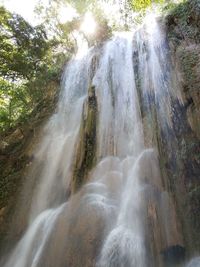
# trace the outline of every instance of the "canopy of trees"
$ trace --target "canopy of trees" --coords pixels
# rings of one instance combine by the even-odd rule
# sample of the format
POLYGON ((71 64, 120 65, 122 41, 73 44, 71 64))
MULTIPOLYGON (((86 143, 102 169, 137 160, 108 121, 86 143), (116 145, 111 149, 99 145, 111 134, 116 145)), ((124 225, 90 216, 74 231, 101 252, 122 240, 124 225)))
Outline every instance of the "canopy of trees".
MULTIPOLYGON (((0 96, 0 131, 4 131, 14 126, 18 123, 28 119, 31 113, 37 105, 44 97, 46 93, 46 85, 52 80, 54 81, 59 79, 63 63, 68 60, 77 48, 76 39, 73 35, 73 30, 78 30, 83 19, 83 14, 89 4, 94 4, 94 1, 69 1, 55 0, 49 2, 49 6, 45 7, 40 4, 37 8, 37 12, 42 22, 39 26, 33 27, 18 14, 13 14, 7 10, 2 5, 0 8, 0 96), (65 23, 61 23, 58 18, 59 7, 69 3, 75 4, 78 16, 71 21, 65 23)), ((84 37, 92 44, 107 38, 110 33, 110 29, 100 10, 96 6, 94 14, 100 25, 96 35, 92 38, 84 37)))
MULTIPOLYGON (((45 6, 40 3, 36 8, 36 12, 40 18, 41 24, 35 27, 32 26, 19 15, 9 12, 2 5, 0 8, 0 132, 5 131, 19 122, 23 122, 27 120, 39 102, 43 101, 46 93, 46 85, 52 81, 58 81, 64 63, 70 58, 77 48, 76 38, 74 36, 74 31, 78 31, 87 40, 90 45, 98 44, 110 37, 113 29, 115 29, 116 25, 111 25, 105 15, 101 7, 103 1, 97 0, 49 0, 49 5, 45 6), (96 32, 93 36, 87 36, 80 30, 80 26, 84 18, 84 13, 89 10, 92 11, 98 25, 96 32), (70 21, 61 24, 59 17, 59 10, 69 4, 75 8, 77 15, 70 21)), ((153 3, 161 3, 165 0, 127 0, 121 8, 122 17, 124 16, 126 25, 127 12, 139 11, 144 9, 153 3)), ((117 1, 110 0, 111 4, 117 1)))
MULTIPOLYGON (((16 14, 12 14, 3 7, 0 7, 0 88, 0 130, 5 130, 14 125, 17 121, 27 119, 29 114, 31 113, 35 106, 41 99, 45 93, 45 85, 49 80, 58 78, 59 68, 63 65, 59 62, 63 58, 59 53, 53 52, 59 44, 55 39, 48 40, 45 30, 42 26, 33 27, 20 16, 16 14)), ((66 54, 64 58, 68 58, 66 54)))

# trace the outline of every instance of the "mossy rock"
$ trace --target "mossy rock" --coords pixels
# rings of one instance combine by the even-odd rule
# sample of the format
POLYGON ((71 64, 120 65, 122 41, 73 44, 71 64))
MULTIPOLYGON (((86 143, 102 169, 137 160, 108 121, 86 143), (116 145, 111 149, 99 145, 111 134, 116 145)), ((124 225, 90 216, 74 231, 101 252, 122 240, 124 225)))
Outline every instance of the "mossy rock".
POLYGON ((80 131, 80 138, 78 143, 77 148, 74 167, 72 183, 72 192, 76 192, 84 183, 89 172, 92 168, 96 161, 96 146, 97 124, 97 116, 98 114, 97 101, 95 93, 95 87, 91 86, 88 91, 88 97, 84 105, 82 120, 80 131))

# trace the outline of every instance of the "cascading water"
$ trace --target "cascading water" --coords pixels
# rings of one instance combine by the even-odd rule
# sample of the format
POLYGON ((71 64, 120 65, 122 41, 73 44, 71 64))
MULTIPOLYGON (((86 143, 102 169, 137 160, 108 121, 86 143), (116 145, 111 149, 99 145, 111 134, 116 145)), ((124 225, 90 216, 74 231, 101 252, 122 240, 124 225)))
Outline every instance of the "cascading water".
MULTIPOLYGON (((44 130, 45 135, 36 154, 33 171, 40 168, 40 178, 34 191, 27 230, 12 252, 2 262, 2 267, 88 267, 92 266, 105 267, 133 267, 166 266, 163 259, 170 248, 179 247, 184 244, 178 228, 176 214, 172 199, 162 179, 159 168, 156 144, 146 145, 143 130, 143 123, 141 103, 143 99, 147 106, 147 112, 151 113, 150 105, 152 101, 151 96, 153 95, 158 119, 164 131, 166 124, 170 125, 170 99, 176 97, 172 91, 170 72, 164 62, 168 62, 165 53, 161 53, 165 41, 154 19, 153 27, 139 30, 133 34, 119 34, 100 48, 93 48, 82 58, 78 57, 72 60, 67 66, 63 76, 62 91, 58 105, 57 113, 52 116, 44 130), (88 143, 86 148, 95 148, 94 161, 88 162, 91 153, 83 152, 84 142, 88 143), (94 110, 94 105, 97 112, 97 121, 90 120, 94 110), (163 101, 163 95, 167 97, 167 102, 163 101), (140 77, 140 86, 138 86, 138 77, 140 77), (91 126, 96 123, 95 127, 91 126)), ((195 265, 191 262, 188 266, 195 265)))

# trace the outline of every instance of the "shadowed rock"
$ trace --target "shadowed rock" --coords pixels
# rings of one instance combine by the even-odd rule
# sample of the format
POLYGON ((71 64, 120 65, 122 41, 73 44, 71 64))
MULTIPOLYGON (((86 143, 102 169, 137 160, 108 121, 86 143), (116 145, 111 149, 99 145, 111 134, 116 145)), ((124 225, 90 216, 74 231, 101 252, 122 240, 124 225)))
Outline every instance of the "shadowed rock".
POLYGON ((83 110, 82 122, 80 132, 80 137, 77 149, 76 154, 72 184, 72 192, 76 192, 84 183, 87 175, 93 166, 96 160, 95 158, 96 148, 96 137, 97 115, 97 101, 95 93, 95 87, 91 86, 88 93, 88 97, 84 105, 83 110))
POLYGON ((173 264, 178 264, 184 261, 185 259, 185 248, 179 245, 173 245, 175 246, 171 246, 162 251, 161 252, 161 253, 163 257, 164 262, 166 265, 173 264))

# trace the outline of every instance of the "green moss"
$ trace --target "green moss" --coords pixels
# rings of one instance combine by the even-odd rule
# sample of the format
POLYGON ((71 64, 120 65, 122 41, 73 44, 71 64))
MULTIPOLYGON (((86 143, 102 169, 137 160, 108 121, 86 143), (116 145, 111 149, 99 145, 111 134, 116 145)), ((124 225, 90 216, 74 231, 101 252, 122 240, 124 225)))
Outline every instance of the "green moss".
POLYGON ((166 17, 166 23, 169 29, 168 30, 168 36, 173 42, 178 43, 182 40, 186 40, 186 41, 190 39, 195 41, 196 42, 200 42, 200 36, 199 25, 200 17, 199 13, 200 9, 199 0, 192 0, 188 1, 184 1, 181 3, 177 5, 171 5, 171 9, 169 7, 168 14, 166 17))
POLYGON ((197 75, 195 71, 194 70, 195 66, 198 64, 199 60, 199 55, 198 51, 193 50, 189 50, 189 51, 183 48, 180 52, 180 62, 181 68, 184 74, 187 84, 192 85, 197 78, 197 75))

